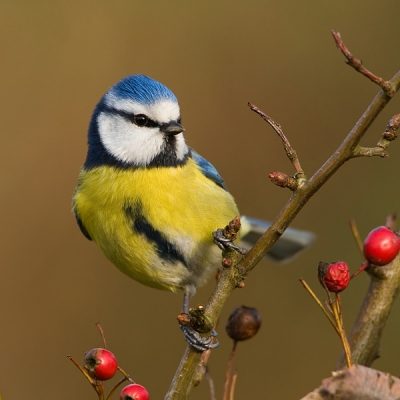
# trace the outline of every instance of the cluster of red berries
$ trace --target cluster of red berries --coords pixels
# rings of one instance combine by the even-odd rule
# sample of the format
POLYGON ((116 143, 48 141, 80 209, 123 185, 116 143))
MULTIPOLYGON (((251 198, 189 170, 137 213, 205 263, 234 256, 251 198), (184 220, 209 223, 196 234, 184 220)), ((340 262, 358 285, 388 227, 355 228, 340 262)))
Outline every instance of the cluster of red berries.
MULTIPOLYGON (((372 230, 365 239, 363 247, 363 252, 367 262, 360 268, 365 269, 368 265, 382 266, 386 265, 393 261, 400 251, 400 239, 399 235, 386 227, 381 226, 372 230)), ((319 276, 321 283, 331 292, 340 292, 348 286, 351 277, 349 268, 346 263, 342 261, 338 261, 330 264, 320 263, 319 276)))
MULTIPOLYGON (((111 379, 116 373, 118 369, 118 364, 116 358, 112 352, 104 348, 96 348, 89 351, 85 354, 84 363, 85 361, 84 367, 90 377, 99 381, 103 381, 111 379)), ((135 383, 131 383, 123 388, 120 394, 120 400, 149 400, 149 392, 142 386, 135 383)))

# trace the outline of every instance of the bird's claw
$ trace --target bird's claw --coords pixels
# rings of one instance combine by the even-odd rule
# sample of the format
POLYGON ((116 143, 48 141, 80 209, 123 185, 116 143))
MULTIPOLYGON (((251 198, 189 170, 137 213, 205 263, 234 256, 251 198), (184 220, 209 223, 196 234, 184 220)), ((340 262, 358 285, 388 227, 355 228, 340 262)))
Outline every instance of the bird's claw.
POLYGON ((180 329, 183 331, 184 337, 188 344, 197 350, 201 352, 211 349, 213 349, 219 346, 219 342, 217 340, 214 344, 213 339, 217 335, 217 331, 213 330, 209 338, 199 336, 201 335, 192 327, 180 325, 180 329))
POLYGON ((232 242, 232 239, 225 237, 223 229, 217 229, 213 234, 213 240, 216 245, 223 251, 228 249, 229 248, 233 249, 240 253, 240 254, 245 255, 247 254, 248 250, 236 245, 232 242))

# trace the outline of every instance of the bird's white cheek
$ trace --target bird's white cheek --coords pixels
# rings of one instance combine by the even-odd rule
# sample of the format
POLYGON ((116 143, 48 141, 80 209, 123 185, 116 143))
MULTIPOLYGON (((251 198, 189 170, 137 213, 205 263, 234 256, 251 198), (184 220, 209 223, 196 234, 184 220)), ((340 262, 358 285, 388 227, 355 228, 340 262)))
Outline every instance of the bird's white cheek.
POLYGON ((175 145, 176 151, 176 156, 178 160, 183 160, 188 152, 188 148, 186 144, 184 139, 183 134, 179 134, 175 136, 176 138, 176 147, 175 145))
POLYGON ((144 166, 152 161, 155 156, 160 153, 162 147, 164 142, 162 134, 158 130, 147 128, 141 128, 136 126, 118 115, 112 115, 103 113, 98 116, 98 124, 100 137, 103 144, 107 151, 116 158, 121 161, 138 165, 144 166))

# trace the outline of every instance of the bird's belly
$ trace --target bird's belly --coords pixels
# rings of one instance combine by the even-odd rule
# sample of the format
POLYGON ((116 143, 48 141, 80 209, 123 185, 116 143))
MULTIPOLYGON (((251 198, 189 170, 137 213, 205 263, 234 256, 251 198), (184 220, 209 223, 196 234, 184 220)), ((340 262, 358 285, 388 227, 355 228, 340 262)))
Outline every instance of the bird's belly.
POLYGON ((188 285, 198 286, 204 282, 208 274, 217 263, 221 253, 213 243, 212 232, 218 228, 224 227, 238 212, 232 196, 227 192, 205 177, 191 165, 184 168, 170 168, 128 171, 102 167, 84 172, 74 200, 76 211, 89 234, 100 247, 109 260, 130 277, 146 285, 160 289, 175 291, 182 290, 188 285))

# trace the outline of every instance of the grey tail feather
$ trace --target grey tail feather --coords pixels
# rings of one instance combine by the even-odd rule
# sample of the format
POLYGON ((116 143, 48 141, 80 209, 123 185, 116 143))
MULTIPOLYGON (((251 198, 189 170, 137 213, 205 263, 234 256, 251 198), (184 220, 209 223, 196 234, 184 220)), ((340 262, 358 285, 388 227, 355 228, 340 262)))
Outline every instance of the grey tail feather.
MULTIPOLYGON (((278 262, 287 262, 299 254, 304 249, 308 247, 315 239, 315 235, 309 231, 305 231, 292 228, 287 228, 283 235, 279 239, 272 247, 266 257, 278 262)), ((249 217, 241 216, 242 228, 242 233, 241 244, 246 248, 251 248, 271 225, 269 222, 249 217)))

